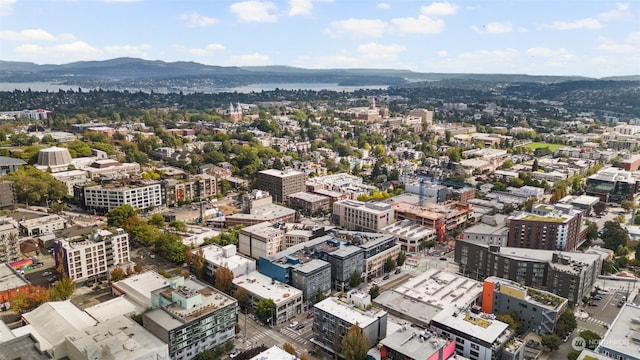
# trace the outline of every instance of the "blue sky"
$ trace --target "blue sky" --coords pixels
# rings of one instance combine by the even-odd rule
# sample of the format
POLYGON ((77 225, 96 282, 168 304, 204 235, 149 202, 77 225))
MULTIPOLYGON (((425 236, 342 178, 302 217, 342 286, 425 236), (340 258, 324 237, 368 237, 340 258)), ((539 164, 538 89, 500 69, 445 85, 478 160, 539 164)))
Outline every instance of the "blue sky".
POLYGON ((309 68, 384 68, 407 69, 420 72, 474 73, 511 73, 541 75, 580 75, 596 77, 640 74, 640 1, 572 0, 523 1, 517 0, 448 1, 442 2, 411 0, 275 0, 269 1, 171 0, 0 0, 0 59, 48 64, 59 64, 82 60, 101 60, 126 56, 168 61, 193 61, 205 64, 227 66, 262 65, 285 65, 309 68))

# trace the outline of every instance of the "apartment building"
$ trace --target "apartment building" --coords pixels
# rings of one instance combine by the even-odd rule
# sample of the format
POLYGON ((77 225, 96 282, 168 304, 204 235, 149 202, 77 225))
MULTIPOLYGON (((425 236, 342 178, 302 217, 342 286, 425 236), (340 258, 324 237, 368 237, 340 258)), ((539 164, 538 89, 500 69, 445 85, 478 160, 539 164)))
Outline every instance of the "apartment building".
POLYGON ((187 181, 172 179, 163 180, 162 183, 166 196, 166 206, 174 206, 186 202, 196 202, 216 196, 217 192, 217 182, 215 176, 204 174, 200 174, 187 181))
POLYGON ((480 279, 492 276, 503 278, 539 289, 548 291, 566 299, 572 304, 578 304, 584 296, 588 295, 595 285, 602 263, 601 255, 575 252, 568 252, 496 246, 470 240, 458 240, 456 243, 454 259, 460 268, 460 273, 475 279, 480 279))
POLYGON ((504 314, 511 310, 515 311, 522 327, 521 330, 523 333, 534 332, 540 335, 554 333, 557 322, 560 316, 568 307, 568 300, 546 291, 540 290, 525 286, 510 280, 496 277, 490 277, 484 280, 483 287, 483 291, 482 312, 492 314, 504 314))
POLYGON ((254 259, 238 254, 236 246, 232 244, 222 247, 215 244, 205 246, 201 247, 197 250, 193 250, 194 256, 198 256, 198 251, 201 250, 205 260, 205 266, 203 276, 204 279, 212 283, 215 283, 215 273, 218 267, 224 267, 228 269, 233 273, 235 277, 246 275, 256 270, 256 262, 254 259))
POLYGON ((288 204, 290 208, 298 210, 305 215, 310 215, 327 213, 331 210, 330 206, 331 202, 329 197, 317 194, 306 192, 298 192, 289 195, 288 204))
POLYGON ((578 211, 569 211, 567 212, 550 212, 545 215, 541 215, 524 212, 510 218, 509 223, 508 246, 533 249, 571 251, 575 250, 582 240, 581 236, 582 212, 578 211))
POLYGON ((214 347, 234 338, 238 307, 236 299, 221 292, 216 289, 196 280, 180 276, 169 280, 169 285, 152 292, 152 310, 143 314, 143 326, 169 346, 169 355, 172 360, 187 360, 195 358, 200 352, 214 347))
POLYGON ((416 224, 423 225, 436 231, 436 239, 440 242, 445 241, 445 236, 452 231, 461 228, 474 218, 473 205, 469 203, 463 203, 455 201, 446 202, 441 204, 425 204, 422 206, 403 201, 391 204, 391 206, 395 213, 395 216, 398 221, 405 220, 409 220, 416 224))
POLYGON ((273 198, 273 202, 286 203, 291 194, 305 190, 305 183, 306 175, 302 172, 291 170, 283 170, 269 169, 258 172, 257 179, 257 188, 259 189, 268 191, 273 198))
POLYGON ((333 203, 333 210, 334 221, 340 226, 348 230, 357 231, 365 231, 378 232, 384 227, 395 222, 394 210, 389 204, 373 201, 365 202, 354 200, 343 200, 333 203))
POLYGON ((155 208, 163 205, 166 201, 165 195, 161 183, 157 182, 142 182, 126 186, 112 185, 74 186, 74 195, 78 203, 85 208, 91 210, 98 212, 107 212, 122 205, 127 204, 131 205, 134 209, 143 210, 155 208))
POLYGON ((130 262, 129 234, 119 227, 114 232, 102 229, 97 230, 90 234, 87 239, 77 238, 58 240, 53 245, 56 268, 62 266, 65 272, 73 282, 78 282, 93 279, 97 279, 106 277, 113 266, 130 262))
POLYGON ((414 254, 420 251, 423 243, 427 242, 436 241, 436 231, 423 225, 414 224, 409 220, 402 220, 389 225, 381 229, 382 232, 396 237, 398 243, 403 251, 410 254, 414 254))
POLYGON ((387 312, 372 305, 370 295, 357 291, 351 291, 346 298, 330 297, 314 305, 313 310, 313 343, 329 354, 342 354, 342 340, 352 326, 357 324, 367 339, 370 346, 374 346, 379 340, 387 337, 387 312))
POLYGON ((401 245, 397 243, 397 239, 393 235, 378 233, 357 232, 345 231, 340 231, 335 234, 339 238, 347 240, 351 244, 362 249, 364 258, 363 277, 369 281, 376 277, 382 276, 384 272, 384 266, 388 258, 396 259, 401 251, 401 245))
POLYGON ((274 223, 266 221, 240 229, 238 241, 238 247, 240 252, 252 258, 257 259, 263 257, 272 255, 282 250, 281 246, 285 231, 284 227, 279 223, 274 223))
POLYGON ((362 177, 346 173, 338 173, 329 175, 314 177, 307 180, 305 184, 307 191, 330 197, 334 200, 351 199, 356 199, 359 195, 368 194, 373 190, 376 190, 374 186, 364 184, 362 177))
POLYGON ((0 216, 0 263, 7 263, 17 261, 20 257, 19 235, 18 224, 14 219, 8 216, 0 216))

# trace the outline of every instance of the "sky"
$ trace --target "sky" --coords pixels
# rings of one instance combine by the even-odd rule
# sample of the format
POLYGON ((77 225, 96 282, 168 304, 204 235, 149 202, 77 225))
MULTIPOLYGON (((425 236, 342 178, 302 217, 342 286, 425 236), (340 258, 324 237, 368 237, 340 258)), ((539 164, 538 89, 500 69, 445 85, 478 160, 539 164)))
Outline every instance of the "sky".
POLYGON ((577 75, 598 77, 640 74, 640 0, 622 2, 601 0, 510 0, 450 1, 437 2, 414 0, 260 0, 238 1, 214 0, 0 0, 0 60, 33 62, 39 64, 60 64, 85 60, 103 60, 121 57, 135 57, 149 60, 192 61, 209 65, 232 66, 283 65, 307 68, 381 68, 443 73, 491 73, 545 75, 577 75))

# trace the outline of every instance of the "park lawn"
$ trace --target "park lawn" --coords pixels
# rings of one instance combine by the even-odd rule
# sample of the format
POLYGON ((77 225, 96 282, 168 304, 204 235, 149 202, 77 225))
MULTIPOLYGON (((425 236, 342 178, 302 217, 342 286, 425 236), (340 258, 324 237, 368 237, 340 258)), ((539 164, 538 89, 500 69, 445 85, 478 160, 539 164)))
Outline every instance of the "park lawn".
POLYGON ((551 152, 555 152, 558 149, 566 147, 566 145, 557 144, 553 144, 542 142, 534 142, 526 145, 524 146, 532 150, 535 150, 539 148, 544 148, 548 147, 551 152))

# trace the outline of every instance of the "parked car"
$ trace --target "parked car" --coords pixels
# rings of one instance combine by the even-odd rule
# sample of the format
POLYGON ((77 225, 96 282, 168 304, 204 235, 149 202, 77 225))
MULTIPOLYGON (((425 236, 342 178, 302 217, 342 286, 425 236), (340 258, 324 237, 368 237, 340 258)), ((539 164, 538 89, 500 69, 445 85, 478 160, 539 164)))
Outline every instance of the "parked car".
POLYGON ((399 268, 397 269, 396 269, 394 273, 397 274, 401 273, 401 269, 399 268))
POLYGON ((588 306, 594 306, 592 307, 598 306, 598 304, 593 302, 590 302, 589 301, 588 306))
POLYGON ((569 339, 571 335, 570 333, 566 335, 562 340, 563 342, 567 342, 569 339))
POLYGON ((388 274, 386 274, 383 278, 383 280, 385 280, 389 279, 390 275, 388 274))
POLYGON ((447 261, 447 258, 445 257, 440 257, 439 261, 440 260, 443 261, 447 261))
POLYGON ((240 353, 236 350, 235 351, 230 354, 229 353, 229 358, 233 359, 234 358, 240 353))
POLYGON ((57 280, 55 276, 51 276, 53 277, 49 277, 48 280, 47 278, 48 282, 52 283, 50 282, 55 282, 57 280))
POLYGON ((296 330, 300 330, 304 328, 307 325, 303 323, 299 323, 295 328, 296 330))
POLYGON ((292 328, 296 328, 294 327, 298 326, 299 323, 296 321, 292 321, 294 322, 291 322, 289 327, 292 328))
POLYGON ((306 316, 306 318, 312 318, 314 317, 314 313, 312 312, 308 312, 306 316))
POLYGON ((46 277, 52 275, 52 272, 50 271, 46 271, 41 275, 44 277, 46 277))

